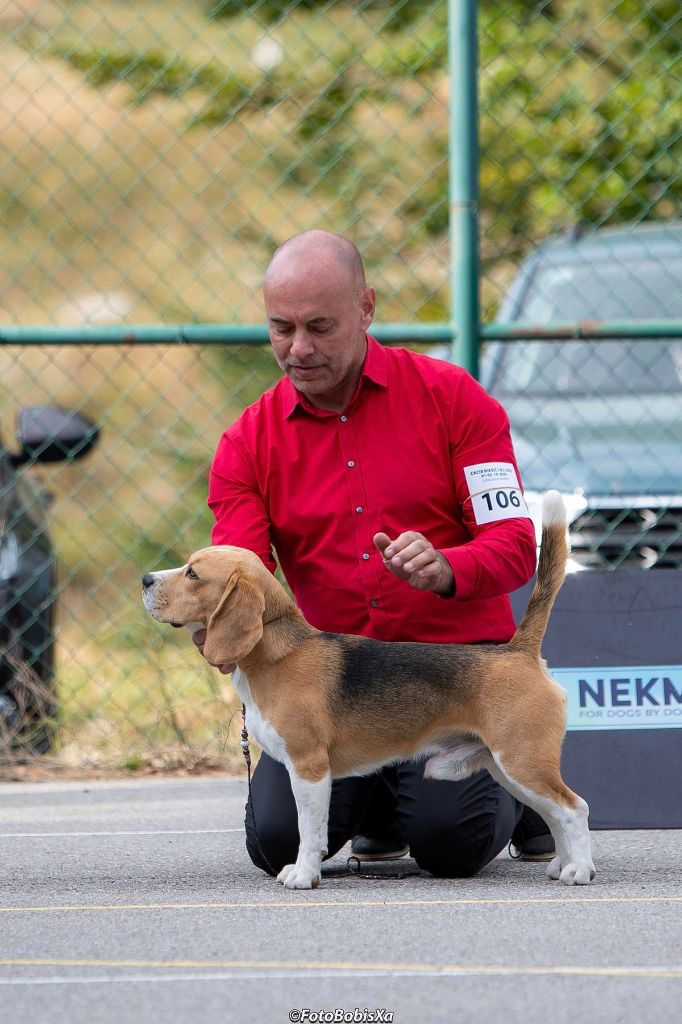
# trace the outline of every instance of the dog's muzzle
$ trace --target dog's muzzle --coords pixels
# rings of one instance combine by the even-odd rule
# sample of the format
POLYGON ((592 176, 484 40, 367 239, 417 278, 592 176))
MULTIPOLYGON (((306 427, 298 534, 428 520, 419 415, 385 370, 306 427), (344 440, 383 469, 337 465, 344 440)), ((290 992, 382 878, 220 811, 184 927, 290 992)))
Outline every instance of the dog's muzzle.
MULTIPOLYGON (((146 610, 151 616, 160 621, 164 621, 161 616, 161 609, 167 604, 163 599, 163 595, 159 596, 155 586, 159 581, 160 573, 147 573, 142 576, 143 598, 143 603, 146 610)), ((181 628, 183 623, 169 622, 175 628, 181 628)), ((200 627, 199 623, 196 628, 200 627)))
POLYGON ((142 593, 143 603, 146 610, 152 617, 157 618, 158 608, 157 596, 155 592, 155 585, 157 581, 155 573, 145 573, 142 578, 142 585, 143 591, 142 593))

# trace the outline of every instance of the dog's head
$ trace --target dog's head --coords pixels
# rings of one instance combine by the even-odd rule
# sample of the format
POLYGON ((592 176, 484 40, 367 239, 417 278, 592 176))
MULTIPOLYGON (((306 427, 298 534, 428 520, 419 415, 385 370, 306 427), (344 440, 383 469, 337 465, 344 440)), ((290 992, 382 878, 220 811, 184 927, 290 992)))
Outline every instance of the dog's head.
POLYGON ((259 557, 249 550, 228 546, 215 546, 194 552, 184 567, 145 574, 142 579, 144 607, 156 620, 178 626, 190 626, 194 629, 205 628, 207 632, 203 650, 204 656, 213 666, 240 661, 250 653, 263 636, 263 618, 266 605, 265 593, 275 582, 259 557))

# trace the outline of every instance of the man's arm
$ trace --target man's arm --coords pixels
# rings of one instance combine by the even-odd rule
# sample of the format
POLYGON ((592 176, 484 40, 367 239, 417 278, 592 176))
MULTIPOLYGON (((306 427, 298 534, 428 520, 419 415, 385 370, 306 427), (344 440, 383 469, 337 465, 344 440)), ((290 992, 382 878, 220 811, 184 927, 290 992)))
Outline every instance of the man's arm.
POLYGON ((211 536, 212 545, 227 544, 246 548, 257 553, 270 571, 274 572, 276 565, 272 549, 270 522, 264 500, 258 485, 254 468, 248 455, 235 433, 231 430, 222 435, 214 458, 209 477, 208 504, 214 514, 215 522, 211 536))
POLYGON ((393 539, 378 533, 374 539, 387 569, 419 590, 428 590, 444 596, 462 599, 494 597, 509 593, 526 583, 532 576, 536 563, 535 531, 524 501, 506 412, 471 376, 461 375, 453 400, 450 428, 455 510, 472 539, 456 547, 436 549, 423 534, 408 530, 393 539))
POLYGON ((535 571, 537 546, 534 527, 526 506, 512 442, 508 417, 501 405, 467 374, 461 380, 457 405, 453 404, 453 421, 450 432, 454 440, 452 463, 456 497, 461 517, 472 539, 459 547, 444 549, 443 553, 450 564, 456 580, 456 597, 461 599, 492 597, 510 593, 527 583, 535 571))

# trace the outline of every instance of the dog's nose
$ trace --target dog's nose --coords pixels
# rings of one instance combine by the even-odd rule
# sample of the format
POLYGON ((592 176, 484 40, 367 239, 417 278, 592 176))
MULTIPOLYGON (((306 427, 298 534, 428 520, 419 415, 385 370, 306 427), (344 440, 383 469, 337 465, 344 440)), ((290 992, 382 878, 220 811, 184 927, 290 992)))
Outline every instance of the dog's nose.
POLYGON ((154 581, 154 575, 151 573, 146 573, 142 578, 142 584, 145 589, 153 585, 154 581))

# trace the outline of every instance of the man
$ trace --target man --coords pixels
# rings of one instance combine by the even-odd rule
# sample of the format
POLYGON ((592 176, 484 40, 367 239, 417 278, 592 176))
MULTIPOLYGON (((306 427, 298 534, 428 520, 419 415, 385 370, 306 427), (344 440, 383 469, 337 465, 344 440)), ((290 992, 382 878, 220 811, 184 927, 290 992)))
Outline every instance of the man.
MULTIPOLYGON (((216 519, 211 541, 255 550, 273 572, 276 567, 273 549, 304 616, 317 628, 396 641, 477 643, 508 641, 515 630, 507 594, 529 580, 535 568, 536 537, 522 498, 507 418, 501 407, 463 369, 404 350, 384 349, 367 334, 375 313, 376 293, 366 283, 360 255, 349 240, 327 232, 313 231, 292 238, 277 250, 265 276, 264 297, 270 340, 284 378, 244 412, 220 440, 210 475, 209 503, 216 519)), ((407 762, 368 777, 334 781, 329 820, 329 855, 353 838, 353 853, 364 859, 403 855, 409 847, 419 865, 437 875, 470 876, 495 857, 511 838, 524 854, 548 854, 554 847, 545 825, 483 772, 461 782, 423 780, 422 764, 407 762)), ((252 802, 246 809, 247 848, 254 863, 271 872, 295 860, 298 844, 297 815, 286 769, 263 753, 253 777, 252 802)), ((201 630, 194 638, 200 649, 205 635, 201 630)))

